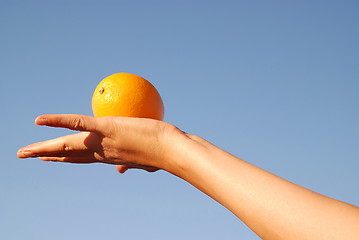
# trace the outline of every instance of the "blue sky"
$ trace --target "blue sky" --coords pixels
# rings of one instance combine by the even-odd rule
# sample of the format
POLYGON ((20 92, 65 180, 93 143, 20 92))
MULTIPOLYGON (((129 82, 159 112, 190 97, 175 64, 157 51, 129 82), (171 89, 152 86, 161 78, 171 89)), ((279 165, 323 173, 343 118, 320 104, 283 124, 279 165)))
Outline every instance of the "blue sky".
POLYGON ((124 1, 0 1, 0 53, 2 158, 0 172, 0 239, 70 240, 115 239, 259 239, 244 224, 223 207, 182 180, 162 171, 151 174, 136 169, 119 176, 113 166, 97 164, 89 165, 75 165, 42 162, 36 159, 20 160, 16 158, 16 149, 31 143, 69 134, 68 130, 34 126, 33 121, 37 115, 48 113, 75 113, 91 115, 91 99, 93 91, 101 79, 116 72, 128 72, 140 75, 151 81, 162 95, 165 105, 165 120, 192 134, 199 135, 237 156, 291 181, 334 198, 359 205, 359 114, 358 109, 359 91, 359 1, 124 1))

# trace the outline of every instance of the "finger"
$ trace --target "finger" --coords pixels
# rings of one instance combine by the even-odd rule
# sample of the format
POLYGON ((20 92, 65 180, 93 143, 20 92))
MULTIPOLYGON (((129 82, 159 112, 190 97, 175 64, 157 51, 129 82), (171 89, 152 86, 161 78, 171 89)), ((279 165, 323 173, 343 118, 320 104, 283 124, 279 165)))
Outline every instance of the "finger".
POLYGON ((86 164, 98 162, 96 158, 91 158, 90 156, 88 157, 40 157, 39 159, 43 161, 60 162, 74 163, 81 164, 86 164))
POLYGON ((97 118, 89 116, 84 115, 70 114, 46 114, 48 115, 43 115, 36 118, 35 120, 35 124, 37 125, 41 125, 54 127, 67 128, 72 130, 83 131, 99 132, 98 127, 99 122, 97 118))
POLYGON ((85 143, 85 141, 91 133, 85 132, 82 133, 79 133, 65 136, 49 140, 42 142, 36 143, 20 149, 17 154, 19 158, 38 157, 55 157, 53 156, 59 157, 78 156, 88 154, 92 151, 85 143))

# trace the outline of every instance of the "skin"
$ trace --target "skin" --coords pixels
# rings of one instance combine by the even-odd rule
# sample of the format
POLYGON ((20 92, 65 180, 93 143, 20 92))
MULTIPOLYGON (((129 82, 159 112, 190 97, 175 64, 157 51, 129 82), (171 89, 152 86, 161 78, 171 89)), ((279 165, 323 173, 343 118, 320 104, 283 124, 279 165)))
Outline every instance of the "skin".
POLYGON ((30 145, 19 150, 18 158, 38 157, 42 160, 49 161, 76 163, 92 163, 99 162, 116 165, 118 171, 122 173, 131 168, 143 169, 151 172, 161 169, 169 172, 187 181, 223 205, 232 212, 259 236, 263 239, 287 240, 301 239, 352 240, 359 239, 359 208, 355 206, 327 197, 297 185, 266 171, 230 154, 199 137, 185 133, 169 123, 148 119, 112 117, 97 118, 80 115, 42 115, 35 120, 35 124, 56 127, 68 128, 82 132, 30 145))

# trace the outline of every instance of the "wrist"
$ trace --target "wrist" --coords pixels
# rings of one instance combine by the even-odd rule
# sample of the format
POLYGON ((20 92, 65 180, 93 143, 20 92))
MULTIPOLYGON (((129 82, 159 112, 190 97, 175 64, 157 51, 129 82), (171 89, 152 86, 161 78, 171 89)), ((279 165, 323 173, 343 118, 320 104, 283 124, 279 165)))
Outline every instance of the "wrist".
POLYGON ((162 167, 161 168, 187 181, 187 174, 192 171, 191 168, 196 168, 196 162, 201 161, 210 151, 213 145, 208 142, 202 138, 194 135, 188 134, 178 130, 178 132, 174 132, 174 134, 169 134, 164 138, 162 167))

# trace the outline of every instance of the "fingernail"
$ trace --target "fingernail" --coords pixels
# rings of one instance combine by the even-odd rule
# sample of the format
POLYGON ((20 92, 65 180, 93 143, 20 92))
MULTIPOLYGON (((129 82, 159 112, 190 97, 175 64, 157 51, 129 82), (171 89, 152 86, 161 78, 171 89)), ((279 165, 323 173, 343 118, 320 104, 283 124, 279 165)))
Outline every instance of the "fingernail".
POLYGON ((49 121, 45 118, 38 118, 35 120, 35 124, 38 125, 46 125, 48 122, 49 121))
POLYGON ((28 149, 22 149, 24 150, 19 150, 18 153, 19 157, 26 158, 30 157, 34 154, 28 149))

